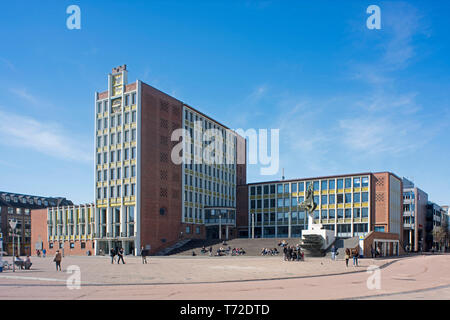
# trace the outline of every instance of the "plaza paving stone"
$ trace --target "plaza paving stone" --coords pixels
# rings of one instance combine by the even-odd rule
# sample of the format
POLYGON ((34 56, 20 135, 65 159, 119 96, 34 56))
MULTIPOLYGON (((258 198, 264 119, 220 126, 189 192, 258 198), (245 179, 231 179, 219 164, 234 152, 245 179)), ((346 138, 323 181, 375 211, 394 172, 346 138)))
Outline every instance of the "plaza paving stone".
POLYGON ((288 262, 278 257, 150 257, 147 264, 142 264, 140 257, 125 257, 126 265, 111 265, 109 257, 64 257, 63 262, 63 272, 56 272, 52 258, 33 258, 33 271, 20 270, 14 273, 10 271, 0 273, 0 299, 241 299, 245 300, 252 299, 399 299, 405 297, 413 299, 450 299, 450 275, 448 271, 450 255, 434 255, 393 258, 387 259, 359 259, 360 267, 353 267, 351 259, 347 269, 343 260, 333 261, 327 258, 310 258, 303 262, 288 262), (66 286, 66 281, 69 276, 65 271, 69 265, 79 266, 81 273, 81 290, 69 290, 66 286), (372 265, 381 266, 381 288, 377 290, 368 290, 367 279, 371 275, 365 271, 372 265))

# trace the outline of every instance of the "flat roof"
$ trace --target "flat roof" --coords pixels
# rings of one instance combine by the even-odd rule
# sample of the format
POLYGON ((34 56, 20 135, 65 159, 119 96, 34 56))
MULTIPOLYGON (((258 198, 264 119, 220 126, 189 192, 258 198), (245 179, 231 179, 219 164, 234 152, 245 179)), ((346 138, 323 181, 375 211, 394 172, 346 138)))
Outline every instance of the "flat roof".
POLYGON ((394 174, 390 172, 386 171, 387 172, 368 172, 358 173, 346 174, 338 175, 322 176, 316 177, 300 178, 284 180, 279 180, 267 181, 250 183, 246 184, 250 186, 252 185, 271 184, 289 183, 292 182, 301 181, 318 180, 343 177, 359 176, 368 175, 372 175, 382 173, 386 173, 392 175, 401 180, 399 177, 394 174))

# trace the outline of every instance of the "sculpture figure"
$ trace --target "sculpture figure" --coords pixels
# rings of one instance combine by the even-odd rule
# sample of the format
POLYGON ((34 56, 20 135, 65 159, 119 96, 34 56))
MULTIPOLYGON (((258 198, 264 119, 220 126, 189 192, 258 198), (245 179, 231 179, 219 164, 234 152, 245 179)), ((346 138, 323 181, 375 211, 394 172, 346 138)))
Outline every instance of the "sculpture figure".
POLYGON ((305 199, 302 203, 299 204, 299 210, 305 210, 312 218, 314 211, 315 211, 317 207, 317 203, 314 202, 314 197, 313 184, 311 183, 308 188, 306 192, 305 199))

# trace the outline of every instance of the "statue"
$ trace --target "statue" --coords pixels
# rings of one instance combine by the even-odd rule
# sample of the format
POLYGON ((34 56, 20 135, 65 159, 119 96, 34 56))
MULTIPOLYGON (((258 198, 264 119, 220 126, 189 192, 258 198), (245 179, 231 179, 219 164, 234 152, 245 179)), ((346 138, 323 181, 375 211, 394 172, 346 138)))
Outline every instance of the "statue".
POLYGON ((305 210, 308 214, 308 215, 312 217, 314 212, 315 211, 317 207, 317 203, 314 202, 314 197, 313 184, 311 183, 308 188, 306 192, 305 199, 302 203, 299 204, 299 210, 305 210))

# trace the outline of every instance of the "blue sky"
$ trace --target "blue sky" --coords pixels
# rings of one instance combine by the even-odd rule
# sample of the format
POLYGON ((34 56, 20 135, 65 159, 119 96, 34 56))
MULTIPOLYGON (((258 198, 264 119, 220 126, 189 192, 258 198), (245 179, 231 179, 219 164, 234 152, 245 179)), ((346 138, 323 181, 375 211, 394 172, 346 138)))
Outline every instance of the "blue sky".
POLYGON ((280 179, 282 167, 287 178, 308 177, 367 171, 388 171, 411 178, 438 204, 448 204, 450 192, 450 130, 450 39, 448 35, 450 5, 448 1, 224 1, 16 1, 3 4, 0 16, 2 46, 0 54, 0 190, 43 195, 64 196, 78 203, 93 201, 94 92, 106 90, 108 72, 115 66, 128 64, 130 82, 139 79, 193 106, 232 128, 280 129, 280 171, 274 176, 261 176, 258 165, 248 166, 248 182, 280 179), (81 30, 68 30, 66 9, 71 3, 81 7, 81 30), (373 3, 381 8, 381 30, 368 30, 366 8, 373 3))

